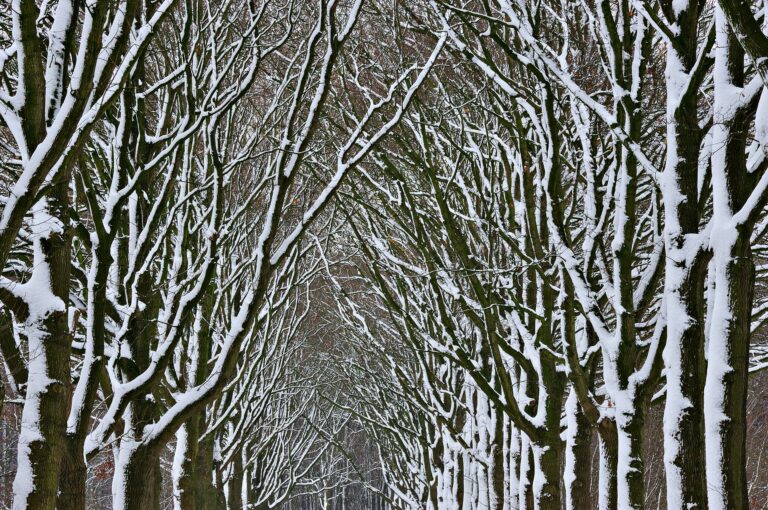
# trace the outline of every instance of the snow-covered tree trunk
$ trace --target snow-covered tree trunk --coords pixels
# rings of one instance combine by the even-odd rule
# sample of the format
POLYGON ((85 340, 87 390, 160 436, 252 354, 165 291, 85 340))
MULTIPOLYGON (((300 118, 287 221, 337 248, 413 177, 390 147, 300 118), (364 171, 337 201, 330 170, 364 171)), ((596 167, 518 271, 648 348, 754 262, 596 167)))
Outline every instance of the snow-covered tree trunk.
POLYGON ((174 510, 196 510, 196 496, 195 477, 197 470, 197 441, 193 441, 197 434, 197 427, 199 420, 192 419, 181 426, 175 435, 176 439, 172 475, 174 506, 174 510))
MULTIPOLYGON (((21 172, 8 197, 4 197, 0 233, 0 263, 5 265, 23 224, 32 212, 34 253, 29 280, 5 297, 11 301, 35 287, 26 303, 12 303, 11 307, 28 338, 30 351, 29 380, 18 449, 18 469, 14 486, 14 508, 53 508, 56 502, 59 472, 66 451, 66 459, 83 453, 70 446, 66 438, 72 333, 69 329, 72 213, 70 209, 71 177, 92 128, 120 92, 130 71, 149 39, 150 27, 160 22, 174 0, 157 4, 158 15, 148 19, 143 31, 132 32, 127 29, 140 2, 75 2, 63 0, 56 3, 16 0, 11 5, 14 52, 4 52, 3 63, 13 53, 16 63, 10 78, 7 65, 3 67, 2 102, 0 113, 15 142, 15 151, 21 159, 21 172), (12 91, 7 88, 10 82, 15 83, 12 91)), ((73 489, 77 492, 85 485, 76 479, 73 489)), ((61 495, 68 496, 69 488, 65 487, 61 495)), ((83 461, 78 459, 81 478, 83 461)), ((10 288, 4 280, 3 290, 10 288)))
POLYGON ((601 510, 616 510, 618 506, 617 473, 618 471, 618 440, 615 422, 611 421, 606 421, 600 425, 598 437, 599 456, 598 475, 598 508, 601 510))
POLYGON ((505 443, 506 441, 505 456, 506 461, 505 468, 507 480, 505 489, 506 495, 507 510, 519 510, 519 497, 520 451, 521 447, 520 442, 520 432, 516 429, 507 416, 504 416, 505 424, 505 443))
MULTIPOLYGON (((59 173, 50 184, 48 196, 34 203, 34 198, 48 169, 35 159, 36 152, 46 153, 47 121, 57 111, 58 103, 50 95, 62 92, 63 83, 55 83, 56 78, 62 78, 63 68, 45 72, 44 43, 37 30, 36 21, 39 11, 35 1, 16 0, 12 5, 18 72, 17 89, 14 102, 18 107, 15 127, 22 132, 15 134, 23 162, 22 175, 9 200, 4 200, 0 246, 0 264, 4 265, 28 207, 31 203, 32 221, 33 263, 30 280, 15 289, 7 284, 2 287, 9 292, 5 304, 12 310, 26 337, 28 349, 28 378, 17 450, 17 468, 13 484, 13 509, 54 509, 57 494, 59 470, 64 449, 64 437, 70 379, 69 360, 71 340, 68 315, 71 237, 69 221, 69 178, 73 161, 69 157, 50 165, 59 173), (31 177, 38 173, 37 184, 31 177)), ((61 2, 55 14, 60 32, 51 38, 49 64, 60 65, 61 54, 67 50, 64 39, 74 25, 72 7, 68 2, 61 2)), ((69 118, 64 132, 73 131, 78 118, 69 118)), ((3 119, 7 125, 13 114, 3 107, 3 119)), ((103 7, 95 11, 97 28, 99 13, 103 14, 103 7)), ((57 161, 62 155, 54 151, 57 161)))
POLYGON ((491 475, 491 484, 493 493, 492 498, 492 510, 505 510, 507 506, 506 501, 506 494, 507 476, 505 472, 505 446, 504 415, 497 409, 491 406, 489 409, 492 435, 490 443, 491 475))
POLYGON ((534 480, 535 474, 534 455, 531 447, 531 443, 527 436, 521 434, 521 461, 519 467, 519 475, 520 482, 518 495, 518 506, 520 510, 535 510, 534 489, 534 480))
POLYGON ((706 508, 703 395, 705 373, 704 340, 705 305, 704 296, 707 262, 706 247, 699 233, 701 206, 699 202, 699 157, 701 138, 697 113, 698 86, 707 68, 707 60, 699 55, 698 26, 700 1, 685 1, 666 7, 664 13, 670 25, 678 28, 668 35, 665 77, 667 93, 667 157, 661 184, 665 212, 664 231, 666 262, 665 266, 664 299, 668 321, 664 357, 666 384, 664 428, 667 499, 670 509, 706 508))
MULTIPOLYGON (((203 409, 199 414, 189 419, 176 433, 176 447, 174 459, 173 484, 174 490, 174 509, 179 510, 198 510, 206 508, 206 494, 211 492, 212 484, 212 467, 213 457, 212 438, 200 439, 207 429, 209 409, 203 409)), ((208 371, 211 355, 212 344, 211 319, 213 315, 214 295, 210 294, 204 298, 196 315, 194 325, 192 354, 188 374, 190 387, 202 384, 209 375, 208 371)))
POLYGON ((533 448, 537 470, 534 479, 534 495, 536 502, 535 506, 536 510, 560 510, 562 503, 561 481, 563 450, 563 446, 560 436, 560 422, 564 389, 562 378, 555 363, 550 360, 542 360, 542 379, 550 381, 546 388, 547 393, 545 423, 543 429, 543 436, 533 448))
MULTIPOLYGON (((159 463, 160 446, 157 441, 145 442, 145 427, 152 423, 157 411, 154 393, 149 393, 132 401, 127 407, 123 435, 118 441, 113 486, 113 508, 123 510, 156 509, 159 501, 160 480, 159 463)), ((127 340, 120 348, 125 350, 121 369, 123 380, 130 381, 138 376, 149 367, 153 357, 151 350, 152 342, 157 332, 158 323, 155 319, 159 315, 160 297, 154 290, 151 274, 146 273, 140 277, 136 290, 140 301, 146 305, 137 313, 134 313, 129 322, 127 340)), ((135 224, 139 221, 134 209, 131 219, 135 224)))
POLYGON ((590 491, 590 478, 592 474, 591 458, 592 454, 592 426, 578 404, 578 399, 573 389, 571 389, 566 400, 564 409, 566 421, 565 455, 563 480, 565 491, 565 510, 576 510, 584 508, 594 508, 590 491))
MULTIPOLYGON (((614 339, 603 351, 603 364, 608 392, 608 403, 614 405, 617 430, 617 487, 618 507, 624 509, 642 509, 645 504, 644 469, 642 450, 645 399, 643 390, 635 381, 639 355, 637 340, 638 314, 633 277, 635 258, 634 240, 637 232, 638 209, 637 204, 640 165, 635 154, 625 148, 621 141, 615 140, 617 158, 615 171, 616 187, 614 194, 613 238, 610 247, 613 254, 613 309, 616 315, 614 339)), ((631 13, 625 3, 614 16, 604 0, 600 9, 606 29, 605 35, 612 42, 607 50, 613 52, 613 85, 623 91, 613 96, 617 120, 631 141, 639 141, 642 131, 642 120, 640 113, 643 72, 646 62, 647 27, 641 18, 631 13), (633 34, 627 36, 626 26, 634 24, 633 34), (631 59, 628 54, 629 48, 635 52, 631 59)))
POLYGON ((112 487, 112 509, 117 510, 159 510, 159 493, 161 485, 161 474, 158 468, 158 452, 152 448, 148 448, 127 435, 121 441, 115 460, 115 472, 112 487))
POLYGON ((211 507, 215 498, 215 489, 213 485, 213 451, 212 436, 201 440, 201 431, 206 423, 202 415, 188 420, 177 433, 177 439, 175 455, 176 467, 173 474, 174 494, 174 508, 181 510, 198 510, 211 507))
POLYGON ((195 484, 192 496, 194 499, 194 507, 192 500, 186 500, 190 507, 181 507, 185 510, 188 508, 199 510, 209 508, 218 508, 220 501, 219 494, 216 487, 214 473, 217 468, 217 464, 214 458, 214 437, 209 435, 198 442, 197 450, 197 457, 190 462, 195 464, 194 471, 194 479, 191 481, 195 484))
POLYGON ((766 87, 768 87, 768 37, 765 32, 765 27, 764 2, 762 8, 763 12, 762 19, 763 26, 759 23, 752 11, 753 7, 761 8, 760 2, 749 2, 738 0, 718 0, 718 4, 728 21, 738 41, 752 60, 766 87))
MULTIPOLYGON (((755 270, 751 247, 755 215, 748 205, 759 173, 757 168, 748 169, 746 145, 750 114, 743 104, 745 53, 719 7, 716 11, 716 31, 714 81, 714 111, 712 145, 713 224, 710 245, 713 255, 714 277, 714 301, 709 322, 708 362, 704 402, 706 426, 707 476, 710 510, 749 509, 748 486, 746 470, 746 406, 755 270)), ((768 109, 768 99, 764 90, 758 108, 756 134, 758 152, 753 152, 752 165, 765 158, 763 143, 767 142, 765 116, 768 109)), ((764 202, 764 197, 757 196, 758 202, 764 202)))
POLYGON ((57 192, 36 204, 33 216, 33 270, 29 281, 14 291, 21 298, 14 313, 27 340, 29 356, 27 385, 18 443, 17 468, 13 485, 14 499, 13 506, 14 510, 35 509, 54 509, 58 488, 59 469, 65 445, 66 405, 70 384, 69 361, 71 339, 68 319, 70 236, 67 226, 68 200, 68 180, 64 179, 56 187, 57 192))
POLYGON ((174 508, 178 510, 198 510, 206 508, 212 508, 215 500, 215 489, 213 485, 213 437, 210 435, 201 440, 202 434, 205 430, 207 410, 187 421, 176 433, 176 441, 174 461, 174 469, 172 475, 174 499, 174 508))
MULTIPOLYGON (((558 304, 562 310, 561 323, 561 333, 566 362, 566 372, 571 382, 564 406, 566 425, 564 472, 563 476, 566 510, 595 507, 591 492, 591 478, 594 477, 592 463, 592 438, 594 430, 603 435, 607 426, 615 432, 615 421, 600 411, 590 393, 590 380, 581 362, 586 341, 577 342, 576 337, 577 324, 573 285, 565 270, 561 270, 561 280, 562 290, 558 304)), ((615 463, 611 471, 600 471, 598 476, 609 476, 601 493, 612 498, 615 509, 615 482, 616 468, 615 463)), ((581 338, 588 341, 594 336, 588 334, 588 322, 581 320, 580 324, 582 329, 581 338)))

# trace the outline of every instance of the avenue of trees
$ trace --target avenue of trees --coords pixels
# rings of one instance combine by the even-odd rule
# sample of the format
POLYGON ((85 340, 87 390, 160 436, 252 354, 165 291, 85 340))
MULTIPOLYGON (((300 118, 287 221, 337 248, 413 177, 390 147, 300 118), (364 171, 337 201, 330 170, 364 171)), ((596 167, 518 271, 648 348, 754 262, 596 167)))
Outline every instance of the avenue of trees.
POLYGON ((768 288, 768 0, 4 0, 0 14, 0 507, 24 510, 107 508, 138 510, 491 509, 495 510, 768 509, 768 378, 768 288))

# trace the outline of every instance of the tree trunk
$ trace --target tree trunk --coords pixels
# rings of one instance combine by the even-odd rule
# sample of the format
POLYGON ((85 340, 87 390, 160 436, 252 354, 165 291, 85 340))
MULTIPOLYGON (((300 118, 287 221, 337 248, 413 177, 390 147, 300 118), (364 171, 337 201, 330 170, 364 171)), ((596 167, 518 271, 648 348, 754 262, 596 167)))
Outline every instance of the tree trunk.
POLYGON ((194 486, 193 491, 195 502, 195 507, 197 510, 222 508, 219 505, 219 499, 217 489, 214 483, 214 467, 213 452, 214 450, 213 439, 210 435, 209 437, 200 442, 197 449, 197 455, 194 461, 195 467, 193 484, 194 486))
POLYGON ((592 504, 590 489, 590 478, 592 469, 591 462, 591 445, 592 427, 578 404, 578 400, 575 391, 571 389, 566 404, 566 415, 568 422, 565 458, 565 469, 563 478, 566 498, 565 506, 567 510, 592 509, 592 504))
POLYGON ((14 497, 13 506, 15 510, 52 510, 56 502, 59 472, 64 447, 69 394, 70 370, 69 360, 71 341, 68 322, 68 311, 71 239, 70 230, 59 218, 68 218, 68 171, 62 168, 59 182, 55 186, 49 198, 41 200, 36 206, 33 221, 34 270, 28 285, 34 286, 34 302, 27 303, 25 310, 15 310, 17 320, 21 320, 28 341, 29 357, 28 381, 18 444, 17 470, 13 485, 14 497))
POLYGON ((159 491, 162 480, 157 455, 152 449, 139 445, 125 437, 121 442, 113 480, 113 510, 154 510, 159 508, 159 491))
POLYGON ((225 485, 223 479, 223 473, 221 467, 220 462, 214 462, 215 484, 212 494, 213 499, 210 507, 204 507, 215 509, 226 510, 226 504, 225 485))
POLYGON ((701 510, 707 509, 705 466, 703 399, 705 369, 704 346, 706 255, 698 239, 700 208, 698 186, 700 142, 701 138, 696 93, 687 93, 687 82, 695 66, 698 52, 700 1, 687 0, 674 7, 666 5, 668 19, 678 27, 678 32, 667 48, 667 156, 662 185, 665 213, 664 235, 666 256, 664 289, 667 323, 667 339, 663 354, 667 381, 664 420, 664 453, 669 510, 695 508, 701 510))
POLYGON ((644 416, 646 411, 645 406, 639 399, 634 399, 632 407, 626 410, 617 408, 617 450, 619 462, 617 468, 617 496, 620 508, 633 509, 643 509, 645 505, 644 466, 642 447, 643 441, 644 416))
POLYGON ((464 482, 465 478, 465 460, 464 462, 465 453, 459 450, 455 452, 456 462, 456 472, 455 476, 456 484, 456 501, 459 508, 463 508, 465 496, 465 486, 464 482))
POLYGON ((86 506, 87 467, 84 456, 84 451, 83 442, 75 441, 68 437, 65 443, 65 451, 62 459, 56 508, 59 510, 85 510, 86 506))
POLYGON ((744 84, 744 52, 729 27, 722 12, 718 9, 716 15, 717 30, 715 72, 715 121, 712 144, 720 149, 713 152, 712 160, 713 200, 713 250, 715 278, 715 291, 710 330, 704 407, 706 419, 707 477, 711 510, 747 510, 749 506, 746 466, 746 401, 748 385, 749 349, 754 290, 755 267, 751 249, 753 222, 746 218, 735 222, 734 214, 744 206, 753 188, 755 175, 747 171, 745 152, 748 126, 745 113, 736 113, 730 101, 732 90, 744 84))
POLYGON ((504 417, 503 413, 491 406, 490 410, 493 415, 494 421, 494 436, 491 441, 492 467, 492 481, 495 504, 493 506, 493 510, 503 510, 506 508, 505 499, 505 491, 506 483, 504 454, 505 450, 504 417))
POLYGON ((521 442, 520 433, 513 425, 509 419, 505 417, 506 442, 507 446, 506 454, 507 464, 506 468, 507 474, 507 499, 509 503, 508 510, 519 510, 519 490, 520 482, 519 478, 521 457, 521 442))
POLYGON ((227 490, 228 494, 227 505, 228 510, 242 510, 243 508, 242 492, 243 482, 243 469, 242 458, 239 452, 232 457, 230 475, 227 482, 227 490))
MULTIPOLYGON (((212 501, 208 493, 212 492, 212 481, 211 477, 213 457, 213 449, 211 440, 206 440, 205 444, 200 445, 200 434, 206 427, 207 410, 203 409, 200 413, 187 421, 177 432, 177 448, 175 460, 179 465, 174 474, 174 496, 176 508, 183 510, 204 510, 212 501)), ((201 385, 208 376, 211 346, 210 323, 203 319, 212 315, 213 299, 211 295, 203 299, 201 310, 197 314, 194 328, 199 345, 197 358, 190 375, 192 385, 201 385)))
POLYGON ((109 270, 112 259, 110 252, 110 245, 98 241, 93 242, 92 254, 93 258, 88 280, 88 311, 87 342, 89 346, 73 397, 66 437, 59 484, 60 488, 57 500, 57 508, 61 510, 86 510, 86 501, 87 466, 84 457, 85 442, 91 422, 91 415, 99 384, 99 376, 103 369, 107 298, 106 293, 109 270))
POLYGON ((536 463, 538 472, 534 476, 534 497, 538 504, 534 504, 533 508, 537 510, 561 510, 560 474, 561 476, 560 465, 561 447, 553 448, 554 436, 557 435, 557 442, 560 442, 559 437, 559 428, 552 433, 546 448, 536 447, 538 451, 538 459, 536 463), (540 475, 544 479, 540 481, 537 479, 540 475), (540 490, 536 495, 536 489, 540 490))
POLYGON ((734 246, 715 251, 715 264, 717 292, 726 294, 716 298, 713 313, 712 333, 709 346, 710 362, 706 392, 707 450, 713 452, 714 462, 708 466, 708 481, 710 485, 711 509, 745 510, 749 508, 746 466, 747 462, 746 441, 746 400, 748 387, 749 345, 754 279, 754 265, 749 244, 749 235, 739 235, 740 239, 734 246))
POLYGON ((618 506, 617 483, 616 477, 618 466, 618 440, 615 422, 611 421, 600 423, 598 430, 600 459, 598 493, 599 501, 598 508, 601 510, 616 510, 618 506))
POLYGON ((196 491, 203 489, 197 486, 197 462, 198 448, 197 419, 192 419, 180 427, 176 434, 176 444, 173 479, 174 487, 174 508, 181 510, 197 510, 196 491))
POLYGON ((565 387, 563 373, 558 373, 556 363, 548 359, 542 359, 541 364, 542 370, 541 379, 548 382, 547 387, 546 411, 543 441, 534 446, 537 453, 537 472, 534 478, 534 483, 540 491, 535 496, 538 501, 537 510, 561 510, 562 500, 561 485, 563 449, 560 434, 560 421, 565 387), (542 476, 541 481, 535 479, 542 476))

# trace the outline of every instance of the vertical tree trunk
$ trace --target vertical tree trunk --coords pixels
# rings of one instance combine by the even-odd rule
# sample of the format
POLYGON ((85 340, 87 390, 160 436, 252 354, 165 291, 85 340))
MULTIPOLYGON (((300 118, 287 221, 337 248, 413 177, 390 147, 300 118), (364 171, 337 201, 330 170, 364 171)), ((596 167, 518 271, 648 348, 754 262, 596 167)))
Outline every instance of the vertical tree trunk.
POLYGON ((66 410, 68 369, 68 341, 53 332, 65 329, 66 314, 54 312, 38 330, 31 324, 27 330, 30 340, 30 371, 18 445, 17 469, 14 481, 14 499, 13 508, 17 510, 32 509, 53 509, 55 505, 59 472, 63 448, 66 416, 66 410))
POLYGON ((715 263, 717 294, 713 315, 712 331, 709 347, 709 368, 706 391, 707 450, 713 452, 708 467, 708 481, 710 489, 710 509, 715 510, 744 510, 749 509, 746 441, 746 401, 748 386, 749 354, 749 344, 754 282, 754 264, 749 243, 749 234, 745 235, 740 228, 739 240, 731 246, 715 249, 715 263))
POLYGON ((71 341, 68 318, 71 236, 67 221, 69 209, 68 184, 69 168, 62 168, 49 198, 41 200, 35 207, 33 231, 34 269, 28 285, 34 292, 23 317, 17 316, 23 323, 23 328, 28 340, 29 356, 28 380, 18 445, 17 470, 13 485, 14 497, 13 506, 15 510, 33 509, 38 510, 54 509, 56 501, 59 472, 64 445, 68 407, 70 375, 69 361, 71 341))
POLYGON ((509 510, 519 510, 519 488, 520 484, 519 475, 521 450, 520 437, 520 432, 514 427, 505 415, 505 427, 507 448, 505 452, 507 461, 506 469, 507 475, 507 480, 506 484, 507 490, 507 498, 509 510))
POLYGON ((744 86, 744 52, 729 27, 722 11, 718 8, 716 14, 715 108, 712 144, 717 148, 712 155, 713 205, 713 249, 715 277, 715 292, 709 337, 708 362, 704 407, 706 419, 707 475, 710 509, 715 510, 744 510, 749 508, 746 472, 746 404, 748 381, 750 330, 753 304, 755 268, 751 250, 752 222, 748 217, 736 222, 734 216, 745 204, 753 187, 755 175, 747 171, 745 152, 748 127, 744 112, 736 112, 731 100, 734 88, 744 86))
POLYGON ((699 1, 688 0, 664 7, 667 18, 678 27, 678 33, 667 49, 667 156, 662 185, 665 211, 664 233, 666 257, 664 295, 668 321, 666 345, 663 353, 667 380, 664 420, 665 439, 664 450, 668 505, 670 510, 694 508, 701 510, 707 509, 705 470, 703 395, 705 371, 704 346, 704 290, 707 262, 703 248, 696 236, 699 232, 698 163, 701 139, 697 107, 698 95, 686 90, 696 62, 698 47, 699 1))
POLYGON ((59 488, 56 506, 57 510, 85 510, 86 506, 86 497, 87 467, 84 456, 84 450, 83 443, 78 441, 74 441, 67 437, 61 464, 61 470, 59 478, 59 488))
POLYGON ((227 509, 226 504, 225 486, 222 467, 219 461, 214 461, 215 483, 212 493, 213 501, 212 499, 210 508, 215 509, 223 510, 227 509))
POLYGON ((539 451, 539 467, 544 479, 544 483, 538 496, 540 510, 561 510, 562 506, 561 481, 562 473, 563 445, 560 434, 560 422, 565 390, 565 381, 563 373, 558 371, 557 362, 544 357, 541 362, 541 379, 547 381, 547 391, 544 438, 537 447, 539 451))
POLYGON ((617 450, 619 462, 617 468, 617 495, 620 506, 635 509, 645 509, 644 461, 642 452, 645 405, 640 399, 634 399, 632 407, 626 410, 617 407, 617 450))
POLYGON ((87 343, 92 352, 87 352, 73 400, 68 424, 59 482, 60 488, 57 500, 57 508, 61 510, 86 510, 86 501, 87 466, 84 457, 85 442, 91 421, 91 414, 99 383, 98 379, 103 367, 107 297, 106 293, 109 270, 112 261, 109 243, 102 244, 96 239, 93 243, 92 254, 94 258, 88 279, 88 320, 87 343))
POLYGON ((505 449, 504 418, 504 414, 493 407, 489 410, 492 412, 494 425, 493 432, 493 437, 491 443, 491 451, 493 463, 491 476, 495 503, 493 507, 494 510, 505 510, 506 506, 505 498, 506 494, 506 481, 504 455, 505 449))
POLYGON ((590 489, 590 478, 592 469, 591 462, 591 445, 592 427, 578 404, 578 400, 575 391, 571 389, 566 402, 565 414, 568 421, 567 430, 564 473, 563 477, 565 492, 565 510, 592 509, 592 504, 590 489))
POLYGON ((521 510, 534 510, 535 507, 534 502, 535 497, 534 492, 534 478, 536 470, 534 454, 531 442, 524 434, 521 441, 521 453, 520 472, 519 476, 520 480, 520 491, 519 498, 521 510))
POLYGON ((243 469, 242 458, 239 452, 232 457, 230 473, 227 483, 227 493, 228 491, 227 506, 228 510, 242 510, 243 508, 242 492, 243 482, 243 469))
POLYGON ((618 506, 617 484, 618 456, 618 440, 615 422, 607 421, 600 424, 598 429, 600 461, 599 466, 599 474, 598 495, 599 501, 598 508, 601 510, 616 510, 618 506))
POLYGON ((197 476, 198 436, 197 419, 192 419, 180 427, 176 434, 176 447, 174 461, 173 481, 174 485, 174 508, 181 510, 196 510, 197 506, 196 492, 203 487, 197 487, 197 476))
MULTIPOLYGON (((160 477, 158 456, 160 444, 143 444, 145 427, 153 421, 157 411, 153 396, 150 392, 131 402, 127 408, 125 424, 126 432, 120 441, 118 459, 115 465, 115 472, 113 484, 113 507, 122 510, 155 510, 159 501, 160 477)), ((155 338, 157 325, 153 318, 157 316, 159 304, 157 295, 152 293, 152 284, 149 274, 144 274, 137 286, 137 293, 146 306, 143 310, 138 311, 130 318, 127 336, 133 363, 127 363, 122 367, 124 376, 127 380, 135 378, 149 366, 151 349, 155 338)))
POLYGON ((555 434, 559 443, 559 428, 551 433, 546 446, 542 447, 537 445, 533 449, 537 452, 535 464, 538 472, 534 476, 534 489, 533 493, 534 497, 534 504, 532 508, 538 510, 561 510, 560 471, 560 464, 561 448, 552 448, 555 434))
MULTIPOLYGON (((202 510, 208 507, 210 496, 205 495, 213 490, 211 477, 213 448, 209 439, 204 445, 200 445, 200 436, 206 427, 207 410, 203 410, 200 414, 188 420, 177 433, 177 447, 175 462, 179 463, 174 475, 174 495, 176 508, 183 510, 202 510)), ((210 323, 205 319, 211 315, 214 301, 212 294, 202 300, 201 309, 197 312, 194 328, 198 345, 197 359, 190 372, 191 384, 201 385, 209 375, 208 365, 211 353, 211 342, 210 323)))
POLYGON ((194 479, 190 482, 194 485, 193 492, 195 503, 195 509, 200 510, 211 508, 214 509, 220 508, 217 489, 214 483, 213 437, 209 437, 199 442, 196 458, 190 461, 195 464, 194 473, 194 479))
POLYGON ((455 475, 456 485, 456 501, 459 508, 463 508, 465 497, 465 463, 464 459, 465 455, 463 451, 455 451, 456 461, 456 471, 455 475))
POLYGON ((162 482, 158 462, 157 454, 151 449, 136 443, 128 438, 124 438, 121 443, 117 460, 115 464, 115 474, 113 480, 113 510, 154 510, 159 508, 159 496, 158 491, 162 482))

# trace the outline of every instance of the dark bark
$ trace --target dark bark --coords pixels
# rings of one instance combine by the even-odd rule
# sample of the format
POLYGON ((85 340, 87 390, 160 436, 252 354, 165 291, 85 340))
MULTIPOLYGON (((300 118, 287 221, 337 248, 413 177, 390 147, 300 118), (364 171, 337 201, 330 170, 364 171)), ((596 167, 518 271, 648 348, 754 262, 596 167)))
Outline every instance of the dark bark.
POLYGON ((67 437, 65 443, 65 450, 62 459, 61 470, 59 478, 59 484, 60 486, 57 499, 56 508, 60 510, 84 510, 86 506, 87 465, 86 465, 83 453, 83 443, 67 437))
MULTIPOLYGON (((725 284, 726 288, 717 288, 713 328, 714 342, 723 347, 724 360, 716 351, 717 363, 723 363, 731 369, 716 384, 722 384, 723 395, 722 410, 726 418, 719 425, 721 455, 722 493, 716 496, 728 509, 743 510, 750 508, 748 493, 746 437, 746 405, 748 385, 749 356, 755 277, 755 265, 751 248, 751 240, 754 226, 752 220, 735 225, 734 239, 732 243, 719 244, 714 247, 716 286, 725 284)), ((721 176, 724 180, 726 199, 714 200, 715 218, 726 219, 744 206, 753 190, 759 172, 748 172, 745 154, 750 122, 754 115, 752 111, 740 110, 732 118, 722 119, 721 129, 727 131, 727 144, 724 150, 724 165, 721 176)), ((727 41, 727 46, 719 48, 718 59, 722 59, 732 85, 739 87, 744 86, 744 51, 731 30, 723 36, 727 41)), ((737 39, 744 44, 743 36, 737 39)), ((741 9, 748 9, 746 3, 741 9)), ((709 412, 719 412, 715 408, 709 412)), ((724 11, 726 2, 722 1, 724 11)))
MULTIPOLYGON (((36 374, 49 378, 48 382, 40 394, 38 425, 41 437, 29 443, 29 459, 31 463, 31 476, 35 482, 25 506, 29 509, 53 509, 56 502, 59 472, 64 449, 70 382, 70 369, 69 362, 71 342, 68 320, 68 311, 71 244, 71 230, 68 225, 69 194, 68 187, 70 168, 66 164, 53 186, 48 200, 49 214, 61 221, 62 229, 53 229, 39 242, 43 257, 49 268, 51 290, 64 304, 63 309, 52 311, 35 326, 41 336, 39 340, 42 352, 29 355, 44 356, 48 374, 36 374)), ((28 385, 27 391, 31 391, 32 385, 28 385)))
POLYGON ((755 271, 748 234, 741 237, 731 253, 731 259, 726 267, 729 290, 729 305, 732 315, 727 328, 727 363, 732 369, 724 378, 724 396, 723 409, 727 419, 721 424, 720 433, 723 451, 723 494, 727 509, 744 510, 750 508, 748 493, 746 435, 747 431, 746 404, 748 385, 749 359, 749 344, 755 271))
POLYGON ((535 472, 534 463, 534 455, 530 445, 524 453, 527 457, 527 470, 523 473, 521 470, 520 477, 521 483, 525 483, 522 495, 526 510, 532 510, 536 507, 534 505, 533 480, 535 472))
MULTIPOLYGON (((698 84, 708 66, 706 61, 696 70, 699 42, 700 2, 689 2, 684 10, 677 11, 667 4, 665 15, 678 29, 668 49, 679 60, 680 70, 691 77, 689 88, 669 93, 671 105, 674 109, 668 130, 676 149, 671 155, 666 171, 674 181, 675 187, 668 198, 666 248, 668 257, 667 291, 674 301, 669 310, 670 315, 679 314, 682 307, 688 320, 673 316, 667 317, 671 321, 678 321, 669 345, 681 363, 679 380, 670 380, 668 384, 675 386, 689 404, 679 416, 671 417, 677 424, 677 435, 672 440, 681 445, 675 456, 666 460, 670 466, 676 466, 680 479, 680 497, 683 508, 707 509, 706 461, 704 438, 703 393, 705 378, 704 333, 705 313, 704 290, 707 263, 706 256, 702 251, 692 257, 684 245, 690 236, 699 232, 700 210, 698 187, 698 165, 701 137, 698 115, 698 84), (683 196, 678 201, 677 193, 683 196)), ((667 406, 678 406, 676 399, 667 399, 667 406)), ((668 414, 680 414, 675 407, 668 414)), ((671 484, 668 490, 676 490, 671 484)))
POLYGON ((114 488, 118 492, 117 497, 123 497, 123 510, 154 510, 159 508, 159 492, 162 479, 159 465, 157 452, 143 446, 140 446, 130 453, 124 454, 129 456, 123 468, 124 486, 114 488))
POLYGON ((602 477, 598 486, 603 488, 603 492, 597 495, 603 503, 600 510, 617 510, 617 486, 618 448, 618 440, 615 422, 611 421, 605 421, 599 425, 598 429, 600 441, 600 450, 602 457, 603 469, 599 475, 602 477))
POLYGON ((11 314, 5 308, 0 311, 0 353, 7 368, 10 378, 10 382, 21 392, 27 383, 28 373, 24 358, 19 348, 17 340, 14 333, 11 314))
POLYGON ((636 402, 633 413, 623 419, 617 418, 619 422, 618 429, 619 443, 625 440, 628 444, 629 458, 624 460, 628 462, 629 472, 626 477, 629 503, 633 509, 640 509, 645 508, 645 488, 644 479, 645 467, 642 448, 645 411, 645 406, 640 402, 636 402))
POLYGON ((243 510, 242 490, 244 477, 242 461, 242 456, 238 453, 236 453, 233 458, 231 464, 231 469, 229 478, 227 482, 228 488, 228 497, 227 504, 228 510, 243 510))
POLYGON ((198 445, 199 439, 199 429, 198 422, 200 421, 193 418, 187 422, 184 426, 186 430, 187 438, 185 457, 181 467, 181 474, 178 481, 178 485, 175 489, 179 492, 179 505, 182 510, 197 510, 197 492, 204 490, 204 486, 199 483, 198 467, 197 460, 199 453, 198 445))
MULTIPOLYGON (((135 442, 139 445, 121 445, 120 449, 133 448, 133 452, 120 454, 129 456, 124 467, 118 463, 117 469, 124 469, 124 487, 115 489, 123 492, 124 510, 156 510, 159 497, 159 450, 161 445, 157 441, 147 444, 143 435, 143 428, 152 422, 158 410, 151 393, 135 400, 129 404, 132 418, 131 429, 126 431, 130 442, 135 442)), ((132 351, 130 360, 125 359, 122 368, 125 378, 132 379, 149 367, 151 351, 157 327, 155 318, 159 309, 159 296, 153 294, 151 276, 145 272, 137 287, 137 291, 146 305, 144 309, 135 312, 129 321, 128 342, 132 351)))
POLYGON ((550 360, 542 360, 542 380, 550 381, 547 389, 548 395, 547 399, 544 436, 538 445, 544 448, 540 458, 540 468, 545 479, 539 501, 539 510, 560 510, 562 503, 561 484, 563 449, 560 433, 560 422, 564 388, 564 384, 562 374, 558 373, 556 363, 550 360))
POLYGON ((575 433, 573 439, 573 443, 570 447, 574 462, 574 478, 571 482, 571 487, 570 491, 572 507, 574 510, 583 509, 589 509, 593 508, 593 503, 590 488, 592 469, 592 426, 579 405, 577 409, 573 419, 575 423, 575 433))
POLYGON ((749 3, 742 0, 719 0, 720 5, 736 35, 739 42, 743 48, 749 55, 756 65, 765 85, 768 86, 768 38, 763 32, 759 22, 755 18, 749 3))
POLYGON ((190 482, 194 484, 192 493, 194 498, 195 509, 201 510, 210 508, 215 509, 220 508, 217 489, 214 484, 214 471, 215 469, 213 457, 214 446, 212 437, 210 436, 199 442, 197 449, 197 455, 194 461, 194 479, 190 482))
POLYGON ((464 457, 462 452, 456 452, 456 471, 455 475, 456 491, 456 500, 460 508, 463 504, 464 500, 464 457))
POLYGON ((99 376, 102 372, 105 337, 105 328, 107 301, 106 292, 111 256, 109 252, 109 244, 102 244, 96 252, 99 261, 92 262, 98 265, 94 289, 94 298, 92 326, 94 363, 89 373, 81 372, 81 377, 87 377, 85 392, 79 417, 75 424, 74 430, 68 432, 65 439, 65 447, 60 476, 60 489, 57 501, 57 508, 64 510, 86 510, 86 494, 87 466, 83 455, 92 410, 99 384, 99 376))
MULTIPOLYGON (((187 448, 184 460, 182 464, 182 474, 179 481, 180 503, 182 510, 201 510, 207 508, 205 504, 210 504, 205 494, 211 492, 212 486, 211 474, 213 458, 213 444, 209 438, 200 444, 201 433, 205 432, 208 413, 204 408, 200 413, 185 422, 187 437, 187 448)), ((194 374, 194 379, 189 382, 195 385, 202 384, 209 375, 208 368, 211 352, 210 322, 206 319, 212 314, 213 302, 213 295, 211 294, 202 301, 203 315, 197 335, 197 339, 199 343, 197 361, 194 374)))

